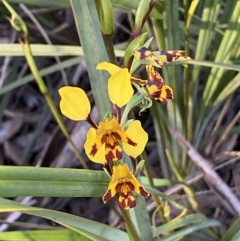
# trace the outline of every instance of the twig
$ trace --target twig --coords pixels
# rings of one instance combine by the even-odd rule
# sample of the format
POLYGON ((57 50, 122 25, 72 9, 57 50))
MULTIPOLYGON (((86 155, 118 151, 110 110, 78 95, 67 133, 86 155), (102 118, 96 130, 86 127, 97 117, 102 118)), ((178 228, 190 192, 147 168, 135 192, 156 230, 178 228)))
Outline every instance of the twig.
POLYGON ((178 133, 172 129, 170 128, 169 128, 171 133, 178 141, 182 146, 186 148, 188 156, 189 156, 196 165, 200 168, 201 168, 204 173, 205 179, 206 181, 217 193, 219 195, 224 199, 219 199, 225 204, 224 200, 225 201, 227 201, 229 206, 234 210, 234 214, 237 214, 237 216, 240 216, 240 203, 238 199, 227 185, 219 176, 213 169, 210 163, 202 156, 197 152, 193 146, 178 133))

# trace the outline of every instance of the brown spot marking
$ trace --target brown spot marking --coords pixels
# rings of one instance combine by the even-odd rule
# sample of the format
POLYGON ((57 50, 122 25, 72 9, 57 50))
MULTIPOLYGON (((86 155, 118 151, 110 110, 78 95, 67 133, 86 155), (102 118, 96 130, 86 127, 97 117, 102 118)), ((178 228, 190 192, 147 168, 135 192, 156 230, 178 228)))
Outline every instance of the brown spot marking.
POLYGON ((128 186, 131 190, 134 190, 135 189, 134 185, 130 182, 126 182, 126 186, 127 184, 128 186))
POLYGON ((173 99, 173 97, 172 93, 170 89, 166 89, 166 98, 169 99, 173 99))
POLYGON ((95 155, 97 152, 98 151, 97 146, 95 143, 92 147, 90 154, 91 156, 95 156, 95 155))
POLYGON ((108 162, 110 162, 114 160, 115 158, 115 157, 112 151, 107 152, 109 153, 105 153, 105 157, 108 162))
POLYGON ((126 205, 125 198, 120 195, 119 199, 118 200, 119 207, 122 209, 126 209, 130 208, 126 205))
POLYGON ((150 194, 141 186, 139 189, 141 195, 146 198, 150 196, 150 194))
POLYGON ((105 144, 106 148, 113 150, 117 147, 115 146, 119 146, 118 142, 116 140, 113 144, 112 146, 110 143, 106 142, 105 144))
POLYGON ((151 52, 145 47, 141 48, 140 50, 138 50, 140 54, 140 59, 146 59, 146 57, 150 56, 151 52))
POLYGON ((119 151, 117 148, 116 151, 116 156, 118 160, 122 159, 122 151, 119 151))
POLYGON ((109 148, 113 150, 114 148, 115 150, 115 147, 119 145, 118 140, 121 140, 121 138, 119 134, 115 132, 112 132, 104 135, 103 136, 101 140, 102 144, 105 143, 107 148, 109 148), (113 140, 113 144, 110 143, 110 139, 112 138, 113 140))
POLYGON ((127 142, 128 144, 133 146, 137 146, 137 143, 133 142, 130 138, 127 138, 127 142))
POLYGON ((121 192, 121 188, 122 184, 120 183, 119 182, 116 186, 115 191, 116 189, 116 192, 120 193, 121 192))
POLYGON ((102 199, 104 203, 108 202, 112 197, 111 192, 111 190, 108 190, 104 195, 102 199))
POLYGON ((173 62, 173 54, 172 54, 167 51, 161 51, 161 54, 166 56, 166 62, 169 63, 173 62))
POLYGON ((161 91, 162 90, 157 90, 159 91, 153 92, 150 96, 151 98, 158 99, 160 95, 161 91))
POLYGON ((132 208, 136 206, 136 201, 134 197, 132 196, 134 199, 131 199, 129 196, 128 200, 128 204, 130 208, 132 208))

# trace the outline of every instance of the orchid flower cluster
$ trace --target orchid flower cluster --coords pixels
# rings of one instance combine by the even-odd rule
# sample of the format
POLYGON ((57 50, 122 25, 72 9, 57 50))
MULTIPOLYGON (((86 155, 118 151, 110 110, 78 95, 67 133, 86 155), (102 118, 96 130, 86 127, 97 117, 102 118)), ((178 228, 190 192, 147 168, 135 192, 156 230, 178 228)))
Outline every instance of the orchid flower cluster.
POLYGON ((148 140, 148 135, 142 127, 140 121, 136 120, 127 120, 127 115, 132 108, 143 103, 145 99, 154 100, 165 105, 167 104, 167 99, 173 99, 173 92, 170 86, 165 85, 164 81, 160 74, 155 70, 154 66, 162 68, 163 64, 171 63, 180 60, 185 60, 189 59, 183 51, 162 51, 157 55, 145 48, 136 51, 134 55, 135 59, 140 63, 146 61, 151 64, 146 65, 146 70, 148 75, 148 79, 144 80, 133 77, 130 73, 128 68, 121 68, 109 62, 101 62, 95 67, 99 70, 107 71, 110 75, 108 82, 108 91, 109 97, 113 105, 112 113, 107 113, 104 119, 97 124, 92 120, 90 115, 91 109, 90 103, 85 93, 81 88, 68 86, 63 87, 58 90, 61 97, 60 108, 62 114, 75 121, 85 120, 92 126, 88 131, 84 147, 86 154, 90 160, 96 163, 102 164, 110 177, 108 189, 103 197, 103 202, 106 203, 113 197, 117 195, 120 208, 125 209, 130 209, 136 205, 136 201, 133 195, 133 191, 145 197, 150 195, 140 183, 136 176, 137 158, 143 151, 148 140), (129 156, 132 164, 130 171, 129 165, 125 161, 124 155, 129 156), (134 95, 133 85, 138 91, 134 95))

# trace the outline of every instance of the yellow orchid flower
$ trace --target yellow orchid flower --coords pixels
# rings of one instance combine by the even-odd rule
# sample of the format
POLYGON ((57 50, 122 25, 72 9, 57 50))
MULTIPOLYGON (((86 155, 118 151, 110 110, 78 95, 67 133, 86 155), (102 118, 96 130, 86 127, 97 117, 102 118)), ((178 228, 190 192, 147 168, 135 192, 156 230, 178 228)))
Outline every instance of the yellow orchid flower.
POLYGON ((89 114, 91 109, 89 101, 84 91, 77 87, 71 87, 67 86, 59 89, 59 91, 61 98, 60 105, 60 109, 63 114, 69 118, 73 120, 84 120, 92 125, 87 134, 87 138, 84 147, 86 153, 90 160, 97 163, 105 164, 111 161, 114 161, 122 159, 122 148, 130 157, 135 158, 141 154, 144 149, 148 139, 148 135, 143 129, 140 122, 136 120, 131 122, 126 130, 119 124, 118 120, 114 116, 111 118, 100 122, 98 126, 92 121, 89 114))
POLYGON ((173 92, 171 87, 169 86, 164 84, 164 81, 161 75, 154 69, 153 65, 146 65, 146 69, 148 74, 148 81, 147 88, 149 93, 149 97, 156 100, 156 101, 165 105, 167 104, 167 99, 173 99, 173 92))
POLYGON ((139 194, 145 197, 147 197, 150 195, 139 182, 133 174, 129 169, 127 164, 121 164, 123 165, 113 166, 113 172, 110 183, 109 184, 107 192, 105 193, 103 197, 103 202, 105 203, 107 202, 118 193, 118 201, 120 208, 125 209, 129 209, 136 206, 136 201, 133 195, 132 191, 134 191, 139 194))
POLYGON ((133 82, 137 83, 141 85, 145 85, 146 81, 134 77, 130 74, 128 69, 126 68, 121 68, 116 65, 113 64, 108 62, 102 62, 97 65, 97 69, 107 71, 111 75, 108 81, 108 89, 109 97, 112 103, 118 105, 116 106, 121 107, 127 104, 133 95, 134 91, 131 82, 133 82))
POLYGON ((132 121, 129 126, 125 131, 121 125, 120 125, 115 117, 108 120, 100 122, 98 128, 91 128, 88 132, 86 141, 84 146, 86 153, 90 160, 98 163, 105 164, 112 161, 116 161, 122 159, 122 149, 131 157, 135 159, 138 155, 140 155, 144 149, 148 139, 148 134, 142 129, 140 121, 132 121))

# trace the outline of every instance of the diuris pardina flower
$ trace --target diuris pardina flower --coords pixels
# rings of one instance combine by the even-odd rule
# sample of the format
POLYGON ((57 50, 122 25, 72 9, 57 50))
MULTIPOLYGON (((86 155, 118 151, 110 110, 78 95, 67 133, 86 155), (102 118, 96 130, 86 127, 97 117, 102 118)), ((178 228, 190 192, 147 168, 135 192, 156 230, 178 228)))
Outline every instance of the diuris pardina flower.
POLYGON ((97 163, 105 164, 111 161, 114 161, 122 159, 123 151, 131 157, 134 158, 141 154, 145 147, 148 137, 147 133, 143 129, 140 122, 136 120, 132 121, 129 125, 126 130, 120 125, 118 121, 114 116, 106 120, 100 122, 98 126, 92 121, 90 117, 90 113, 91 109, 89 101, 85 93, 81 88, 75 87, 66 86, 59 89, 60 97, 61 95, 60 108, 62 113, 69 118, 76 121, 85 120, 89 122, 93 127, 89 129, 84 147, 86 153, 90 160, 97 163))
POLYGON ((113 172, 109 186, 107 192, 103 195, 103 200, 105 203, 110 200, 113 196, 118 195, 118 201, 120 208, 125 209, 129 209, 135 206, 136 205, 136 201, 133 195, 133 191, 145 197, 149 197, 149 194, 130 171, 127 164, 121 164, 123 165, 113 166, 113 172))
POLYGON ((133 56, 143 64, 147 64, 146 68, 148 75, 147 90, 148 88, 149 97, 156 100, 158 102, 166 105, 167 103, 167 99, 173 99, 173 92, 170 86, 166 85, 165 84, 163 79, 161 75, 155 70, 154 66, 161 68, 164 65, 170 64, 179 61, 186 61, 192 59, 186 55, 185 51, 180 50, 164 51, 153 52, 144 47, 134 52, 136 53, 133 56))
POLYGON ((146 69, 148 74, 148 81, 147 88, 149 95, 150 98, 156 100, 156 101, 165 105, 167 104, 167 99, 173 99, 173 92, 171 87, 167 85, 165 85, 164 81, 161 75, 156 71, 152 65, 146 65, 146 69))
POLYGON ((146 85, 147 81, 145 80, 139 79, 132 76, 127 68, 121 68, 116 65, 113 64, 108 62, 102 62, 97 65, 97 69, 107 71, 111 75, 108 81, 108 91, 110 100, 119 107, 121 107, 127 104, 133 95, 134 91, 131 82, 136 83, 140 85, 146 85))

